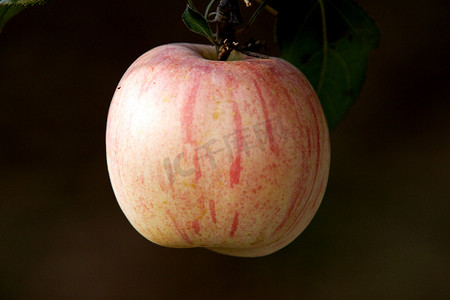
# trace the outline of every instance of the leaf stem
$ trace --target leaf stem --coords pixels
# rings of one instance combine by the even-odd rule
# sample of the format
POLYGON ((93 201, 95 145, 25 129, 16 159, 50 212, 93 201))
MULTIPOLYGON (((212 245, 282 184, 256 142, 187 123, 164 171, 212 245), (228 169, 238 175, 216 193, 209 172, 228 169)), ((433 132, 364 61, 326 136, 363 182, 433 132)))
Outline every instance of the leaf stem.
MULTIPOLYGON (((268 2, 268 0, 263 0, 260 4, 259 6, 253 14, 247 23, 243 28, 238 31, 241 32, 245 31, 252 25, 256 18, 262 10, 263 9, 267 6, 268 2)), ((259 0, 258 2, 260 2, 259 0)))
MULTIPOLYGON (((278 15, 278 11, 271 7, 270 5, 266 5, 264 8, 271 14, 274 16, 277 16, 278 15)), ((266 0, 256 0, 254 1, 258 3, 259 4, 260 4, 264 1, 266 0)))
POLYGON ((212 7, 218 0, 211 0, 206 8, 204 16, 206 20, 207 18, 208 20, 208 17, 210 13, 210 11, 212 7))

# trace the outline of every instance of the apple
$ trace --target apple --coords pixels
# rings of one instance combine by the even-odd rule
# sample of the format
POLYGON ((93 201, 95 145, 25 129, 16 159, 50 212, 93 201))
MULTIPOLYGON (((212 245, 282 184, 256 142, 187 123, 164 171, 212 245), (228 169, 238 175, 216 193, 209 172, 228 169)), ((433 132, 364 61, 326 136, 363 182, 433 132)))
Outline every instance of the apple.
POLYGON ((166 247, 204 247, 216 252, 234 256, 253 257, 268 255, 284 247, 296 238, 310 222, 319 207, 326 188, 330 162, 330 148, 328 127, 318 97, 304 75, 290 63, 276 57, 258 58, 234 51, 228 61, 216 61, 214 46, 178 43, 159 46, 142 55, 129 68, 121 79, 113 96, 108 115, 106 137, 107 164, 113 190, 120 206, 129 221, 139 233, 152 242, 166 247))

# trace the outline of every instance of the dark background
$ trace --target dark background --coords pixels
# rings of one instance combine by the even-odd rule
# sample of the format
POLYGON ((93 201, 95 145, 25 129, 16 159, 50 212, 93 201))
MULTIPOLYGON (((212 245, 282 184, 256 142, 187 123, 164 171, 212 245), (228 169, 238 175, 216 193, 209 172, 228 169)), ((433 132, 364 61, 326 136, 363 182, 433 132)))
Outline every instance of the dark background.
MULTIPOLYGON (((382 33, 381 47, 371 56, 366 83, 357 103, 345 120, 331 135, 332 157, 330 180, 322 206, 306 231, 290 245, 277 253, 263 258, 247 259, 222 256, 203 249, 169 249, 154 245, 143 238, 129 224, 117 204, 110 185, 106 167, 104 137, 108 107, 117 83, 126 69, 139 55, 158 45, 177 41, 208 42, 185 29, 180 19, 186 1, 82 1, 54 0, 44 6, 27 9, 9 22, 0 37, 0 299, 128 299, 133 298, 174 299, 450 299, 450 224, 449 53, 449 2, 436 0, 400 1, 358 0, 376 21, 382 33)), ((251 35, 268 40, 269 54, 277 55, 271 36, 274 18, 264 12, 251 35)), ((198 7, 205 8, 205 1, 197 0, 198 7)))

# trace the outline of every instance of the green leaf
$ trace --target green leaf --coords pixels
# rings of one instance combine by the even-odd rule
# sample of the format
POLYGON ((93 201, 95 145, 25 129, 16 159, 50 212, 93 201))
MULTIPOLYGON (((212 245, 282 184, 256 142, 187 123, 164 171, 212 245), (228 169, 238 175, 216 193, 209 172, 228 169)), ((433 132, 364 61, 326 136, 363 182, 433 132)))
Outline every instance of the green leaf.
POLYGON ((348 112, 358 96, 364 82, 368 64, 368 59, 371 51, 378 47, 380 36, 378 28, 366 12, 353 1, 349 0, 304 0, 296 2, 299 6, 293 10, 288 1, 274 2, 273 7, 279 11, 276 28, 276 36, 282 57, 293 64, 301 70, 309 80, 315 89, 321 102, 330 129, 335 128, 348 112))
POLYGON ((29 6, 42 4, 46 2, 45 0, 0 0, 0 32, 7 21, 11 18, 16 15, 26 7, 29 6))
POLYGON ((48 0, 0 0, 0 5, 16 5, 29 6, 31 5, 42 4, 48 0))
POLYGON ((186 9, 183 14, 182 17, 183 22, 184 22, 189 29, 194 32, 202 35, 208 39, 211 43, 215 44, 214 41, 212 34, 207 21, 202 14, 201 14, 197 11, 193 9, 188 5, 187 5, 186 9))
POLYGON ((9 5, 0 5, 0 32, 1 32, 3 27, 9 19, 16 15, 17 14, 25 8, 23 6, 9 5))

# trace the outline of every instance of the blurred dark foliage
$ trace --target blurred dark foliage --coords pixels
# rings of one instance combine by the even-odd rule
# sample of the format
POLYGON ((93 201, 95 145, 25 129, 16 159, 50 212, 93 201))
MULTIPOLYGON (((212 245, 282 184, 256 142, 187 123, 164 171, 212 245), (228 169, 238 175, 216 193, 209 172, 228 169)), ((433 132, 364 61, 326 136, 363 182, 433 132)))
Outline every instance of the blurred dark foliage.
MULTIPOLYGON (((317 215, 304 233, 285 249, 264 258, 246 259, 223 256, 201 249, 169 249, 154 245, 139 235, 126 220, 115 200, 106 170, 104 134, 109 103, 117 83, 126 69, 140 55, 156 45, 179 41, 208 42, 186 29, 180 19, 186 1, 54 1, 44 6, 27 9, 9 22, 0 36, 0 299, 121 299, 136 298, 171 299, 450 299, 449 188, 450 152, 449 93, 449 2, 441 0, 395 1, 358 0, 379 25, 382 36, 380 48, 371 57, 366 83, 359 99, 342 124, 332 132, 332 166, 327 192, 317 215)), ((271 55, 278 55, 272 37, 274 17, 263 12, 246 38, 264 39, 271 55)), ((197 6, 204 8, 207 2, 196 0, 197 6)))

